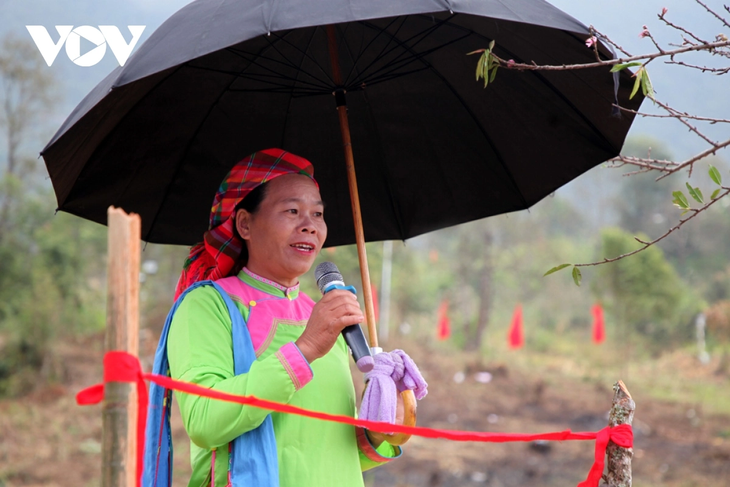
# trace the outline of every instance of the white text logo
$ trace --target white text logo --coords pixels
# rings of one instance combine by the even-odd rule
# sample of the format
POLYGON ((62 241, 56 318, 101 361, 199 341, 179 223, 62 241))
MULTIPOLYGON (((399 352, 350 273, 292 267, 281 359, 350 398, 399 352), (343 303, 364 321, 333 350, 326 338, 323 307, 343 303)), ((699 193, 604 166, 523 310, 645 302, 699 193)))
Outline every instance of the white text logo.
POLYGON ((54 26, 59 36, 58 42, 54 42, 44 26, 30 25, 26 27, 48 66, 52 65, 64 44, 67 55, 72 62, 79 66, 88 67, 96 65, 105 56, 107 44, 121 66, 124 65, 141 36, 146 26, 135 25, 127 26, 133 38, 128 44, 117 27, 104 25, 97 28, 86 25, 75 27, 68 25, 60 25, 54 26), (81 55, 81 42, 82 38, 96 46, 81 55))

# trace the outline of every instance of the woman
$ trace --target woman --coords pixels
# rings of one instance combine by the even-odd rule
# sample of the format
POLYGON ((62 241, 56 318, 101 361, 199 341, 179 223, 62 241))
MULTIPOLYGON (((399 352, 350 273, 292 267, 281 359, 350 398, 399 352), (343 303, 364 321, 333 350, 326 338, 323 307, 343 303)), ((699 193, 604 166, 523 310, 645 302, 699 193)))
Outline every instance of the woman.
MULTIPOLYGON (((204 243, 193 247, 178 286, 178 295, 183 295, 161 340, 162 355, 167 355, 171 377, 229 393, 247 395, 329 413, 354 416, 356 407, 347 349, 340 332, 345 327, 365 320, 354 295, 346 291, 330 291, 316 304, 298 289, 299 277, 309 270, 327 237, 324 207, 309 161, 276 148, 253 154, 237 164, 223 182, 213 204, 209 231, 204 235, 204 243), (246 365, 238 362, 246 339, 254 353, 246 365), (191 285, 204 279, 215 280, 219 287, 201 286, 184 293, 191 285), (246 326, 236 326, 236 313, 243 317, 246 326)), ((192 475, 189 486, 215 485, 330 486, 363 486, 362 471, 400 456, 400 448, 370 438, 368 433, 350 426, 279 413, 182 394, 176 396, 191 443, 192 475)), ((145 460, 146 470, 154 469, 150 461, 145 460)))

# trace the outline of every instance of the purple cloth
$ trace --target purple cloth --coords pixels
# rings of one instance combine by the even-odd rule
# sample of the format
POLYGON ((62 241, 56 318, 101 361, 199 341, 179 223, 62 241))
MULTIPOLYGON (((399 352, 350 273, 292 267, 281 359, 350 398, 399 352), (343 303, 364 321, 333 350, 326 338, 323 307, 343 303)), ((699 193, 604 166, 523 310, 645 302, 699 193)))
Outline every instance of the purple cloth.
POLYGON ((374 357, 375 364, 373 370, 366 374, 365 378, 368 383, 362 401, 359 415, 360 419, 386 422, 395 424, 396 417, 397 393, 409 389, 414 391, 415 397, 419 400, 427 395, 427 384, 413 360, 403 350, 395 350, 391 352, 378 353, 374 357))

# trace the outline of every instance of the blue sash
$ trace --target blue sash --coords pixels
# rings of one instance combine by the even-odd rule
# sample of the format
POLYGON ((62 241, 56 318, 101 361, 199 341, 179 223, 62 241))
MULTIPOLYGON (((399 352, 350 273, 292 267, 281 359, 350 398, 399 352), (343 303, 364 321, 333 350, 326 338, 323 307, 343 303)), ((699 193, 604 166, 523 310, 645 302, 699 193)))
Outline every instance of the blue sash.
MULTIPOLYGON (((260 426, 237 437, 230 446, 229 465, 231 484, 235 487, 278 487, 279 483, 277 452, 272 420, 269 414, 260 426)), ((142 482, 142 487, 170 487, 172 482, 172 442, 170 426, 170 410, 172 406, 172 391, 152 383, 149 392, 149 401, 142 482)), ((201 281, 191 286, 177 299, 168 315, 161 335, 154 362, 153 373, 168 376, 169 368, 167 353, 167 339, 173 315, 188 292, 200 286, 211 285, 217 290, 226 304, 232 323, 232 334, 235 375, 247 373, 256 357, 247 326, 241 314, 225 291, 213 281, 201 281)))

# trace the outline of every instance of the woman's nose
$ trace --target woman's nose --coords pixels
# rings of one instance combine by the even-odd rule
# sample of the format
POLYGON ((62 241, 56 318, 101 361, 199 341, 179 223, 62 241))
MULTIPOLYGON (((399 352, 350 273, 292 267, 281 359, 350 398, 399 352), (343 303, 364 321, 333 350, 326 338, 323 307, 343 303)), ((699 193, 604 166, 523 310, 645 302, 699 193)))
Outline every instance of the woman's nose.
POLYGON ((316 227, 314 224, 313 220, 308 216, 304 216, 302 221, 301 224, 301 232, 304 233, 310 233, 315 234, 317 231, 316 227))

